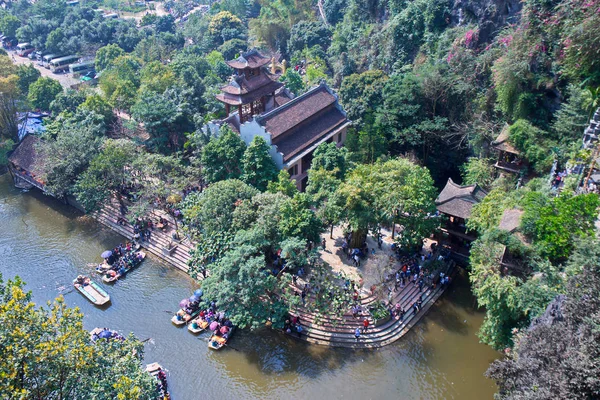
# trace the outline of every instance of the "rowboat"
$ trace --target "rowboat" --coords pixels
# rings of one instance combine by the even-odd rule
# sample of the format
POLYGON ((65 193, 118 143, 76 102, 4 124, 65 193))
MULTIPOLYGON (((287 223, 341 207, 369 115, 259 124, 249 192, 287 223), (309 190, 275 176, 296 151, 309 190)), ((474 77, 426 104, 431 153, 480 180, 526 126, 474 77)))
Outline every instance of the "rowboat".
POLYGON ((128 272, 140 265, 147 255, 144 252, 140 251, 135 254, 135 258, 132 266, 124 267, 117 271, 111 270, 107 271, 103 278, 102 277, 103 282, 108 283, 112 283, 116 281, 120 278, 125 276, 128 272))
POLYGON ((208 342, 208 348, 215 350, 219 350, 223 347, 228 343, 235 328, 236 327, 231 327, 229 331, 226 335, 226 337, 213 334, 210 338, 208 342))
POLYGON ((190 322, 188 325, 188 329, 191 333, 196 334, 200 333, 209 327, 209 323, 202 317, 198 317, 190 322))
POLYGON ((200 313, 200 309, 198 309, 194 311, 190 314, 186 313, 183 309, 181 309, 172 317, 171 322, 176 325, 179 326, 186 324, 192 320, 200 313), (182 315, 181 319, 177 318, 179 316, 177 315, 182 315))
POLYGON ((166 372, 168 372, 159 364, 157 363, 147 364, 145 371, 158 380, 159 384, 158 383, 161 394, 160 400, 166 400, 170 399, 170 395, 168 391, 168 388, 166 372))
MULTIPOLYGON (((105 261, 101 264, 88 263, 88 267, 93 267, 99 274, 103 274, 109 271, 112 267, 111 265, 107 263, 105 258, 105 261)), ((126 255, 133 252, 137 252, 141 247, 141 245, 135 242, 131 250, 127 251, 126 250, 124 255, 126 255)))
POLYGON ((88 277, 82 276, 80 275, 79 277, 73 280, 73 284, 76 290, 78 291, 91 302, 96 305, 100 306, 105 304, 110 301, 110 297, 106 291, 105 291, 97 284, 88 277))
POLYGON ((104 339, 108 340, 113 339, 125 340, 126 339, 115 330, 110 330, 107 328, 101 328, 97 327, 90 331, 90 338, 93 343, 100 339, 104 339))

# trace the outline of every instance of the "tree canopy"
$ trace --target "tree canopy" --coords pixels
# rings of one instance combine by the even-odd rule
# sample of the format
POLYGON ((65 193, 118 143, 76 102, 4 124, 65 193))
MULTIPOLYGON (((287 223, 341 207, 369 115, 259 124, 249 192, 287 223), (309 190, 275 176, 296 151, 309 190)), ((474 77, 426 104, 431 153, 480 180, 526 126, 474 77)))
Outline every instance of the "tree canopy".
POLYGON ((0 279, 0 318, 3 322, 0 326, 1 343, 0 354, 3 360, 0 370, 0 396, 4 398, 120 398, 159 399, 155 380, 142 369, 143 353, 143 344, 131 334, 125 341, 115 340, 94 344, 90 342, 90 334, 83 329, 83 315, 76 309, 67 308, 62 297, 44 307, 37 307, 31 300, 31 294, 23 290, 24 283, 18 279, 4 283, 0 279))

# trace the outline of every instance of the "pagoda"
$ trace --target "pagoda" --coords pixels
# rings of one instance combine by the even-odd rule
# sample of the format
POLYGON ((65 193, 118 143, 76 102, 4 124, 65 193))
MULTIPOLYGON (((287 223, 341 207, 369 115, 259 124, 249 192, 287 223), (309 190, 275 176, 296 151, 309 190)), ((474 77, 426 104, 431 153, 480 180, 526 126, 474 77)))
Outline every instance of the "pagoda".
POLYGON ((221 88, 221 93, 216 96, 217 99, 225 104, 225 109, 228 116, 237 108, 237 112, 239 119, 239 123, 243 123, 249 120, 254 116, 262 113, 276 106, 274 103, 275 99, 276 91, 284 86, 283 83, 277 81, 278 76, 270 73, 266 67, 272 60, 259 53, 255 48, 242 54, 236 59, 226 62, 230 67, 234 69, 234 74, 229 83, 221 88))

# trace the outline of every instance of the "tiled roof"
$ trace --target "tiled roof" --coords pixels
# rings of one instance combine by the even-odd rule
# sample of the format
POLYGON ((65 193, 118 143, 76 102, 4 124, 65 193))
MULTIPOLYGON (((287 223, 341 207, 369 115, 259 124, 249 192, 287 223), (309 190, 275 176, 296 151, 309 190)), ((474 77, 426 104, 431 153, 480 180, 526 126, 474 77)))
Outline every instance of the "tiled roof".
POLYGON ((234 76, 230 82, 225 86, 221 87, 222 92, 235 95, 243 95, 269 84, 277 79, 264 69, 263 69, 259 75, 248 79, 243 75, 234 76))
POLYGON ((275 109, 256 118, 256 121, 268 131, 273 139, 291 130, 298 125, 308 120, 315 115, 329 106, 336 103, 336 97, 330 93, 325 85, 321 84, 315 88, 275 109))
POLYGON ((509 126, 507 125, 501 132, 499 136, 492 142, 492 146, 497 150, 502 151, 513 154, 517 155, 521 154, 514 146, 509 143, 509 126))
POLYGON ((37 176, 43 175, 43 170, 38 153, 37 145, 40 141, 39 137, 32 135, 27 135, 21 142, 9 157, 8 161, 24 170, 32 173, 37 176))
POLYGON ((470 217, 473 205, 478 203, 488 194, 477 185, 461 186, 454 183, 450 177, 447 183, 435 202, 438 210, 443 213, 465 219, 470 217))
POLYGON ((330 106, 327 110, 315 115, 304 123, 298 125, 293 129, 273 140, 273 144, 277 146, 278 151, 282 153, 285 163, 320 140, 333 130, 341 126, 348 121, 345 115, 334 106, 330 106))
POLYGON ((215 97, 220 101, 235 106, 243 104, 247 104, 259 99, 266 95, 271 94, 283 86, 283 83, 275 81, 269 80, 265 85, 244 94, 233 94, 225 92, 219 94, 215 97))
POLYGON ((225 62, 230 66, 235 69, 253 68, 257 68, 265 65, 272 61, 271 59, 259 53, 255 48, 245 53, 242 53, 237 59, 225 62))

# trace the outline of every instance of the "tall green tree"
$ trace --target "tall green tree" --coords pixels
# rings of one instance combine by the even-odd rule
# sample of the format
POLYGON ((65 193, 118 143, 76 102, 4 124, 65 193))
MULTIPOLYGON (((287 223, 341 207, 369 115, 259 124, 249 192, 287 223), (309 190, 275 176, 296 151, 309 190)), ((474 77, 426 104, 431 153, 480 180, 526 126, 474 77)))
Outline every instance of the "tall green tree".
POLYGON ((28 99, 34 108, 46 111, 50 109, 50 104, 57 96, 59 94, 63 92, 61 84, 57 81, 51 78, 40 78, 29 86, 29 90, 28 99))
POLYGON ((103 144, 101 150, 90 162, 89 166, 78 178, 74 189, 77 199, 84 207, 88 211, 94 210, 107 200, 114 194, 119 191, 122 186, 132 182, 134 178, 130 166, 139 153, 137 146, 131 141, 127 139, 107 139, 103 144))
POLYGON ((255 136, 251 143, 245 150, 241 160, 242 170, 241 180, 253 186, 262 191, 266 190, 269 183, 273 181, 277 177, 278 169, 269 153, 270 147, 264 139, 260 136, 255 136))
POLYGON ((246 145, 237 134, 227 127, 222 127, 219 136, 211 138, 210 142, 202 148, 201 155, 201 162, 203 170, 203 174, 207 182, 212 183, 217 182, 222 180, 239 178, 242 173, 242 166, 240 162, 246 149, 246 145))
POLYGON ((16 72, 19 79, 18 83, 20 91, 24 95, 28 95, 30 85, 35 82, 40 78, 41 74, 32 64, 26 65, 28 66, 23 65, 19 65, 16 72))

